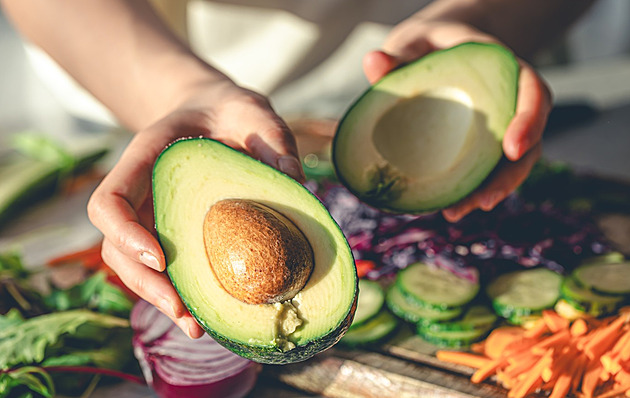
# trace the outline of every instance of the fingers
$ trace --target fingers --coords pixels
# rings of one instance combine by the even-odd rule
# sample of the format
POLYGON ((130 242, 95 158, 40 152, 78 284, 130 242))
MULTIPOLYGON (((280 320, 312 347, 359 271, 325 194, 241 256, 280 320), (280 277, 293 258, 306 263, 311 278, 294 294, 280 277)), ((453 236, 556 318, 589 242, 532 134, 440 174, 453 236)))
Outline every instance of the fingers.
POLYGON ((364 73, 370 84, 374 84, 393 69, 398 66, 398 62, 393 56, 389 55, 382 51, 379 50, 373 51, 366 54, 363 59, 363 65, 364 73))
POLYGON ((295 139, 286 123, 276 114, 267 100, 263 97, 252 93, 238 96, 238 100, 223 106, 220 110, 211 120, 210 125, 211 137, 224 141, 228 139, 234 140, 247 152, 252 156, 273 167, 278 169, 293 178, 301 182, 305 181, 305 176, 299 158, 295 139))
POLYGON ((117 249, 133 260, 144 264, 158 271, 163 271, 165 267, 165 261, 163 253, 157 239, 138 221, 138 212, 140 204, 134 206, 133 197, 140 195, 146 196, 144 202, 150 197, 147 187, 138 187, 145 183, 150 183, 150 177, 138 178, 130 185, 125 184, 129 177, 124 176, 122 172, 112 170, 95 191, 91 197, 88 206, 88 215, 91 221, 117 249), (141 192, 133 191, 131 187, 136 187, 141 192))
POLYGON ((540 141, 552 106, 551 94, 547 86, 532 68, 525 63, 521 63, 521 68, 519 80, 519 89, 517 103, 516 112, 506 131, 503 142, 503 146, 504 152, 507 158, 514 161, 519 159, 540 141))
POLYGON ((245 141, 245 147, 247 151, 257 158, 300 182, 305 182, 305 176, 298 155, 295 139, 286 125, 282 120, 273 120, 272 118, 271 123, 267 122, 265 126, 260 127, 257 134, 252 134, 247 137, 245 141))
POLYGON ((542 152, 542 145, 538 142, 528 153, 516 162, 511 162, 507 160, 499 164, 495 172, 485 184, 462 201, 442 211, 442 213, 445 219, 450 222, 456 222, 472 211, 478 208, 488 212, 492 209, 518 187, 526 179, 534 165, 539 158, 542 152))
POLYGON ((120 278, 126 286, 143 299, 152 304, 167 316, 191 338, 200 338, 204 332, 194 319, 188 312, 166 275, 147 268, 144 264, 135 261, 120 252, 113 243, 105 238, 102 248, 102 257, 105 262, 120 278))

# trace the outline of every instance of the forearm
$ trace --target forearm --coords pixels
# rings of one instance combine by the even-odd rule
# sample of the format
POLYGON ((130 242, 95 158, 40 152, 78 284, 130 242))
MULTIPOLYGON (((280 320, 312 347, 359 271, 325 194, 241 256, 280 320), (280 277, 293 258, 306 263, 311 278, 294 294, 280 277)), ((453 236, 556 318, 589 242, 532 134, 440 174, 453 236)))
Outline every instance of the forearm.
POLYGON ((64 0, 47 1, 43 0, 1 0, 6 12, 21 33, 48 53, 82 85, 92 93, 112 111, 124 125, 135 131, 145 127, 164 115, 182 101, 186 91, 198 83, 227 78, 194 55, 187 46, 168 30, 147 2, 139 0, 82 0, 78 1, 64 0))
POLYGON ((466 23, 499 39, 523 58, 528 58, 541 48, 551 43, 561 34, 593 4, 596 0, 438 0, 418 12, 414 17, 433 21, 438 20, 457 21, 466 23))

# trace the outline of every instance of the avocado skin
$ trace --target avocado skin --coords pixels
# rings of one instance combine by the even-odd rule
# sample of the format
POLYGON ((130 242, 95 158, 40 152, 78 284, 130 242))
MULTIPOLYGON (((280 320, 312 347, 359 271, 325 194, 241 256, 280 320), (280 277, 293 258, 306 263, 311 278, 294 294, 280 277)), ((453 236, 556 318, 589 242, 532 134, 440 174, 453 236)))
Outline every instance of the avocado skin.
POLYGON ((396 188, 397 181, 390 182, 385 189, 385 198, 355 189, 354 185, 340 170, 341 157, 344 155, 339 144, 342 129, 345 122, 367 97, 371 96, 374 91, 379 89, 380 83, 389 78, 390 74, 395 74, 402 70, 424 62, 445 53, 457 51, 461 48, 491 48, 498 52, 503 54, 510 63, 512 68, 518 72, 519 68, 518 62, 513 53, 501 45, 493 43, 465 42, 446 49, 437 50, 409 63, 401 65, 372 85, 354 100, 343 115, 337 125, 337 129, 333 138, 331 150, 331 157, 336 179, 355 196, 368 205, 382 211, 395 214, 421 215, 438 211, 453 205, 463 199, 466 196, 454 196, 438 205, 428 206, 420 205, 415 208, 401 208, 390 204, 390 199, 401 194, 391 187, 396 188))
MULTIPOLYGON (((354 267, 352 302, 343 318, 338 324, 322 335, 292 349, 284 352, 278 347, 272 344, 265 346, 253 345, 231 339, 227 336, 216 332, 198 313, 193 304, 186 299, 176 277, 173 277, 167 257, 167 264, 166 271, 174 287, 188 310, 204 330, 208 334, 220 344, 240 356, 262 364, 281 365, 304 361, 336 344, 343 336, 351 325, 357 305, 358 295, 358 278, 354 267)), ((156 183, 155 167, 165 155, 169 149, 182 144, 209 143, 226 149, 238 156, 246 158, 248 162, 253 162, 252 167, 264 167, 276 173, 280 172, 261 162, 233 149, 218 141, 203 137, 191 137, 179 139, 173 142, 162 151, 156 160, 152 180, 154 188, 156 183)), ((352 253, 348 243, 344 238, 344 248, 339 250, 347 251, 353 264, 352 253)), ((305 188, 304 193, 314 198, 319 202, 318 198, 305 188)), ((155 193, 153 198, 155 212, 158 208, 155 193)), ((333 218, 329 215, 339 233, 343 235, 333 218)), ((160 226, 156 219, 156 228, 159 240, 160 226)), ((163 248, 164 243, 160 242, 163 248)))
POLYGON ((276 347, 269 346, 267 347, 253 346, 231 340, 223 336, 216 333, 209 327, 191 311, 191 313, 203 328, 212 338, 231 351, 243 357, 259 363, 273 365, 284 365, 304 361, 323 351, 337 344, 347 331, 351 324, 356 308, 358 295, 355 294, 355 300, 345 319, 335 328, 329 333, 318 339, 309 341, 306 345, 298 346, 289 351, 282 351, 276 347))

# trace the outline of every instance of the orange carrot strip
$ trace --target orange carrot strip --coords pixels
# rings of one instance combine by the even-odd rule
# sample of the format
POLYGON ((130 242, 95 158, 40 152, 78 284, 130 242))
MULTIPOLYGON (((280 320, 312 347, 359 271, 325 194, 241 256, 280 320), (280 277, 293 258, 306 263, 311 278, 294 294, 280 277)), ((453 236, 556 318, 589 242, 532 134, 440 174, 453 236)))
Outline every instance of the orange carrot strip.
POLYGON ((530 348, 533 353, 541 353, 546 351, 549 347, 558 346, 562 346, 566 345, 569 340, 570 336, 569 330, 565 329, 550 336, 545 338, 530 348))
POLYGON ((630 384, 626 384, 626 385, 621 386, 610 390, 597 396, 596 398, 611 398, 619 396, 623 394, 626 394, 630 388, 630 384))
POLYGON ((621 365, 619 362, 619 356, 614 354, 610 351, 601 356, 600 361, 602 364, 604 369, 609 373, 613 375, 617 374, 621 369, 621 365))
POLYGON ((630 345, 630 330, 626 330, 622 335, 617 341, 611 350, 612 353, 616 354, 620 353, 623 349, 629 345, 630 345))
POLYGON ((585 335, 588 331, 588 326, 586 322, 583 318, 578 318, 571 324, 570 328, 570 332, 573 337, 577 337, 585 335))
POLYGON ((586 370, 582 379, 581 388, 582 393, 584 394, 585 398, 593 398, 595 390, 599 382, 599 377, 602 371, 603 367, 600 361, 591 361, 587 366, 586 370))
POLYGON ((532 328, 528 329, 523 333, 523 337, 528 338, 538 338, 550 330, 549 329, 543 317, 534 322, 532 328))
POLYGON ((569 321, 552 310, 542 310, 542 318, 551 332, 555 333, 561 330, 569 328, 569 321))
POLYGON ((488 364, 492 360, 486 357, 480 355, 457 351, 451 351, 441 350, 436 352, 437 359, 447 362, 458 364, 466 366, 473 368, 480 368, 488 364))
POLYGON ((584 376, 587 367, 589 362, 588 358, 582 353, 577 357, 572 364, 573 366, 572 372, 573 376, 571 383, 571 390, 576 391, 578 390, 584 376))
POLYGON ((523 398, 534 391, 543 383, 541 376, 542 371, 552 362, 553 349, 549 348, 534 366, 526 373, 524 378, 518 382, 516 386, 509 391, 508 396, 510 398, 523 398))
POLYGON ((622 369, 615 375, 614 379, 616 381, 615 382, 623 385, 624 384, 630 384, 630 370, 622 369))
POLYGON ((622 327, 628 320, 630 314, 624 314, 619 316, 612 322, 598 331, 597 334, 584 345, 584 352, 592 361, 601 356, 617 339, 622 327))
POLYGON ((506 348, 509 346, 515 346, 521 343, 524 339, 523 335, 524 333, 524 329, 519 327, 505 326, 494 329, 485 340, 485 355, 491 358, 497 358, 505 354, 506 348))
POLYGON ((478 369, 471 377, 471 382, 476 384, 481 382, 495 373, 497 369, 505 364, 506 362, 505 358, 498 358, 492 360, 484 366, 478 369))
POLYGON ((570 389, 571 389, 572 375, 570 371, 566 370, 564 372, 560 373, 553 388, 551 393, 548 398, 562 398, 567 396, 570 389))
POLYGON ((102 261, 101 256, 101 243, 99 243, 91 247, 62 255, 54 258, 47 261, 47 265, 52 266, 57 266, 70 263, 79 263, 89 265, 102 261))

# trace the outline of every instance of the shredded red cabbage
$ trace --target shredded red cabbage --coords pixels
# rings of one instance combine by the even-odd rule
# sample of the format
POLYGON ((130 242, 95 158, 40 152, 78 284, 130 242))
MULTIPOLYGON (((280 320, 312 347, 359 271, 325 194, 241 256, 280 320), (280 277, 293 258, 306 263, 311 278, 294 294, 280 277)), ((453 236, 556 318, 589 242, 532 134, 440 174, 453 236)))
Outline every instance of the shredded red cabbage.
POLYGON ((378 267, 367 274, 369 279, 377 279, 385 275, 390 275, 416 261, 424 261, 450 270, 466 278, 475 279, 477 274, 474 269, 478 269, 480 277, 484 279, 513 268, 541 266, 563 273, 573 268, 584 258, 610 251, 611 247, 588 213, 555 207, 548 203, 538 204, 527 203, 515 193, 489 212, 475 211, 456 223, 449 223, 439 213, 417 216, 387 214, 362 203, 343 186, 324 182, 319 184, 310 181, 307 186, 318 195, 346 236, 356 258, 374 261, 378 267))

